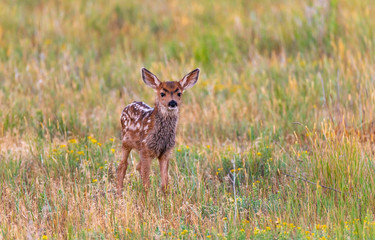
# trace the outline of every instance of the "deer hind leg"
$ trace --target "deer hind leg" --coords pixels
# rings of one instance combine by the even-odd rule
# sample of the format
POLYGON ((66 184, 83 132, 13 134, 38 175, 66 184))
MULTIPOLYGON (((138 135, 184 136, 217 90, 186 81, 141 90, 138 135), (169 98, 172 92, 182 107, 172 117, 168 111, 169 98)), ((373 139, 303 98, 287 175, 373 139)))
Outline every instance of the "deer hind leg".
POLYGON ((141 172, 141 161, 137 164, 136 169, 140 174, 141 172))
POLYGON ((123 186, 123 182, 126 172, 128 165, 128 157, 131 150, 132 149, 123 145, 122 150, 122 159, 117 169, 117 192, 120 196, 121 195, 123 186))

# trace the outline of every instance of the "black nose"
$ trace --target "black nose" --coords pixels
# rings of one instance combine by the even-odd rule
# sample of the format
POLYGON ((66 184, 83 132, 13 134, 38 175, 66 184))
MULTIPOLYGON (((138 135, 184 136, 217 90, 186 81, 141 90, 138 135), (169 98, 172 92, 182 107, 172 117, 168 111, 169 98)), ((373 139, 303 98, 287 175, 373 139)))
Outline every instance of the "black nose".
POLYGON ((173 100, 169 102, 168 105, 168 106, 173 108, 177 107, 177 102, 173 100))

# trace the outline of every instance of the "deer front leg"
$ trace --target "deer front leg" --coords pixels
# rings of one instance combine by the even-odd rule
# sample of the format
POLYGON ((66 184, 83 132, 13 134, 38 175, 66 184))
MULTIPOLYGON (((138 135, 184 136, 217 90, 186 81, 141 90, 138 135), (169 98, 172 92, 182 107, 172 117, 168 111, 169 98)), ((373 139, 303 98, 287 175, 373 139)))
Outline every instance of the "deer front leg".
POLYGON ((140 161, 142 161, 138 164, 140 164, 140 172, 143 184, 143 186, 146 192, 147 192, 150 186, 150 176, 149 178, 150 172, 152 158, 146 153, 148 152, 141 152, 140 155, 140 161))
POLYGON ((132 149, 125 146, 123 146, 122 149, 122 159, 117 169, 117 194, 120 195, 121 195, 123 186, 123 182, 126 172, 128 165, 128 157, 131 150, 132 149))
POLYGON ((169 164, 170 154, 171 151, 168 151, 159 158, 160 171, 161 177, 161 188, 164 193, 167 193, 168 189, 168 168, 169 164))

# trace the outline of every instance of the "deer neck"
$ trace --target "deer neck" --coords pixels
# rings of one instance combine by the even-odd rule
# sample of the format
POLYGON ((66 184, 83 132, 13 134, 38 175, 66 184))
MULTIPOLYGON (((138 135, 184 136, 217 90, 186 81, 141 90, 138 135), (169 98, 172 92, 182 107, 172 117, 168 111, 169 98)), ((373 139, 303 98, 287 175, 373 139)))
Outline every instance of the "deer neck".
POLYGON ((178 112, 171 112, 167 110, 169 109, 164 109, 156 103, 153 113, 154 117, 154 125, 152 134, 148 138, 147 143, 149 147, 153 150, 156 157, 160 157, 162 155, 167 151, 173 148, 175 144, 175 140, 176 130, 178 119, 178 112))
POLYGON ((155 123, 154 127, 158 129, 162 129, 166 131, 170 131, 175 133, 178 120, 179 112, 178 108, 177 110, 171 111, 157 103, 155 105, 155 112, 154 110, 155 118, 155 123))

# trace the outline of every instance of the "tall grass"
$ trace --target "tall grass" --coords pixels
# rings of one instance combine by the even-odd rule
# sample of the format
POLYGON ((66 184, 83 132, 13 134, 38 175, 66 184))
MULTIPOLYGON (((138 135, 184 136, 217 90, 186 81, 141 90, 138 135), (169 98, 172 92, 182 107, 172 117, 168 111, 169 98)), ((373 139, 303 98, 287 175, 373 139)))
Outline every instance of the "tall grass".
POLYGON ((82 0, 78 1, 4 0, 0 4, 0 239, 41 238, 46 239, 111 239, 115 238, 210 239, 371 239, 375 236, 374 132, 373 117, 375 102, 374 94, 375 58, 373 8, 370 0, 254 1, 159 1, 82 0), (140 178, 134 167, 139 156, 132 152, 123 197, 115 197, 115 169, 120 159, 119 116, 124 106, 137 99, 152 105, 154 94, 140 79, 140 68, 144 66, 153 71, 163 80, 177 80, 195 67, 201 67, 199 83, 185 94, 180 119, 175 153, 170 168, 170 194, 165 196, 159 191, 160 179, 157 161, 153 164, 149 195, 144 194, 140 178))

